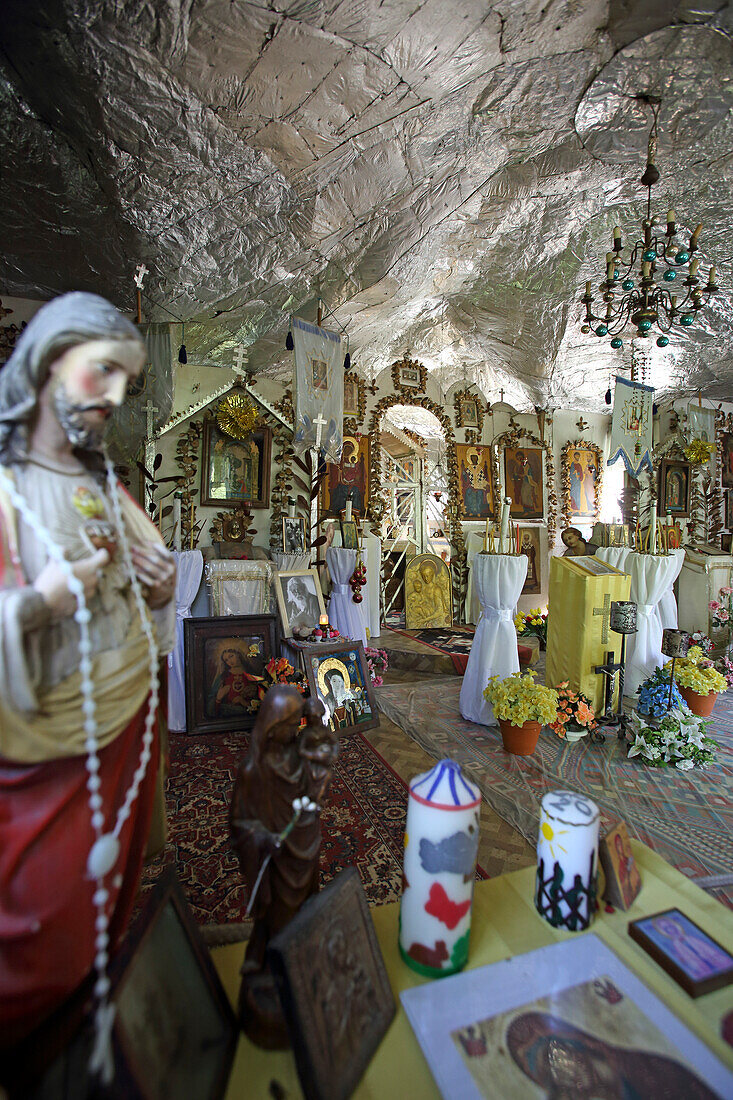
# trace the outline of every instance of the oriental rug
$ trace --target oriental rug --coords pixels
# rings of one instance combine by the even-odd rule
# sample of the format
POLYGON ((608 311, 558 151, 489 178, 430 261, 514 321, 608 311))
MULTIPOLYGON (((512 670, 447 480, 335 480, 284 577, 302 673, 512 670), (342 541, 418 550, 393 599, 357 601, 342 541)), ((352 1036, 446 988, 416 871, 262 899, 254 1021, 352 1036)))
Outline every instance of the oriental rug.
MULTIPOLYGON (((458 761, 480 788, 489 805, 531 843, 536 843, 541 798, 546 791, 562 787, 585 793, 600 806, 604 828, 621 818, 626 821, 630 835, 642 841, 688 877, 730 875, 733 870, 733 851, 730 840, 733 830, 733 705, 723 696, 718 698, 711 734, 720 743, 716 763, 708 769, 685 771, 652 768, 626 757, 625 749, 612 732, 601 746, 583 741, 569 745, 545 728, 533 756, 521 758, 504 752, 498 728, 481 726, 462 719, 459 710, 460 681, 451 676, 414 685, 383 686, 375 690, 380 709, 435 758, 448 756, 458 761)), ((720 890, 716 895, 733 907, 730 890, 720 890)))
MULTIPOLYGON (((238 863, 229 843, 227 814, 235 772, 248 747, 249 733, 231 733, 197 736, 170 734, 170 770, 166 791, 169 839, 163 852, 145 867, 141 892, 148 892, 166 865, 174 866, 196 921, 205 926, 231 926, 206 937, 210 944, 243 938, 246 907, 238 863)), ((361 734, 355 732, 341 738, 339 755, 323 812, 323 842, 321 854, 321 884, 325 884, 347 865, 356 864, 370 906, 400 899, 408 787, 361 734)), ((476 877, 487 877, 479 870, 476 877)))

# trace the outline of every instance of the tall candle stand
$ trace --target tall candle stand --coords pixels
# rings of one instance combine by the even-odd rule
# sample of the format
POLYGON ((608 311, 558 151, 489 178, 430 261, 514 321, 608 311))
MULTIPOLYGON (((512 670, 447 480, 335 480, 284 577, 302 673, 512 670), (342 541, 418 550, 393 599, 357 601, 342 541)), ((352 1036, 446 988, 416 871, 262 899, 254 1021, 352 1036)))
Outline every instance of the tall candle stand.
POLYGON ((626 648, 626 635, 637 633, 637 605, 629 601, 613 601, 610 606, 610 630, 621 635, 621 646, 619 674, 618 699, 616 717, 618 724, 618 740, 625 740, 628 720, 623 709, 623 693, 625 678, 626 648))
POLYGON ((671 710, 674 679, 674 672, 676 659, 686 657, 691 643, 691 638, 688 632, 672 628, 664 628, 662 638, 661 652, 665 656, 671 658, 670 685, 667 710, 671 710))

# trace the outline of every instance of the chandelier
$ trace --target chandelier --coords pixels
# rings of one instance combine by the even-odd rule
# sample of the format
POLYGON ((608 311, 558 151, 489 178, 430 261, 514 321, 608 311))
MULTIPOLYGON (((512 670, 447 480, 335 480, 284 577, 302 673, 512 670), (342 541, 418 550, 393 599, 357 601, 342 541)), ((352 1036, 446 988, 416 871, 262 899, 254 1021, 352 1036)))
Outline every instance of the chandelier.
POLYGON ((686 245, 677 239, 675 209, 667 211, 665 233, 653 232, 661 218, 651 214, 651 188, 661 177, 656 165, 658 115, 661 97, 644 94, 635 97, 650 107, 653 117, 648 143, 647 165, 640 181, 647 189, 647 211, 641 225, 643 236, 625 250, 619 225, 613 229, 613 250, 606 253, 605 277, 599 286, 603 304, 599 313, 594 312, 590 281, 586 282, 585 294, 581 297, 587 311, 580 331, 602 337, 611 336, 610 345, 617 350, 623 346, 621 334, 628 325, 637 326, 633 336, 648 337, 658 333, 656 344, 662 348, 669 344, 668 333, 677 325, 686 330, 695 323, 696 315, 711 295, 717 292, 716 267, 710 267, 707 283, 703 284, 699 274, 699 260, 695 255, 702 226, 698 224, 686 245))

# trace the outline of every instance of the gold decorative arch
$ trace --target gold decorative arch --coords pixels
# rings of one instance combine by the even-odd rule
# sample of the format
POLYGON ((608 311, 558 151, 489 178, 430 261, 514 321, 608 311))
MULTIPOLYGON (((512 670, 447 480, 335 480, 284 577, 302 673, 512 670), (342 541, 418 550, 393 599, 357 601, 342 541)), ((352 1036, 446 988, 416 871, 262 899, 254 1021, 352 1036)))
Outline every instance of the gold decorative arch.
MULTIPOLYGON (((460 518, 460 486, 455 444, 455 437, 451 420, 442 407, 424 394, 418 394, 404 389, 381 398, 372 411, 369 424, 370 470, 369 517, 375 523, 380 523, 386 504, 381 476, 381 464, 382 450, 380 439, 380 426, 383 415, 395 405, 407 405, 425 408, 437 418, 443 430, 446 446, 449 503, 446 512, 450 533, 453 598, 458 614, 455 621, 460 621, 465 601, 468 573, 464 535, 460 518)), ((398 361, 392 365, 393 374, 403 362, 398 361)), ((423 370, 422 364, 415 364, 423 370)))

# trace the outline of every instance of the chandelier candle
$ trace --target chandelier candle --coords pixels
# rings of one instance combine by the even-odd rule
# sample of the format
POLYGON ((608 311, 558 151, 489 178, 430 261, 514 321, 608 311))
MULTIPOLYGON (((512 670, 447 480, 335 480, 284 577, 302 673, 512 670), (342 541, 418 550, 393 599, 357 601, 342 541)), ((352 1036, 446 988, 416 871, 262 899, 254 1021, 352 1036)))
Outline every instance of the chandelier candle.
POLYGON ((403 884, 400 915, 399 948, 404 962, 423 976, 437 977, 454 973, 464 967, 468 958, 472 903, 479 834, 481 792, 464 778, 459 763, 446 759, 437 763, 431 770, 416 777, 410 784, 405 841, 403 884))
POLYGON ((596 905, 599 823, 599 808, 590 799, 571 791, 560 790, 545 794, 542 800, 537 849, 538 864, 535 891, 535 905, 539 913, 553 926, 573 931, 586 929, 591 922, 596 905))

